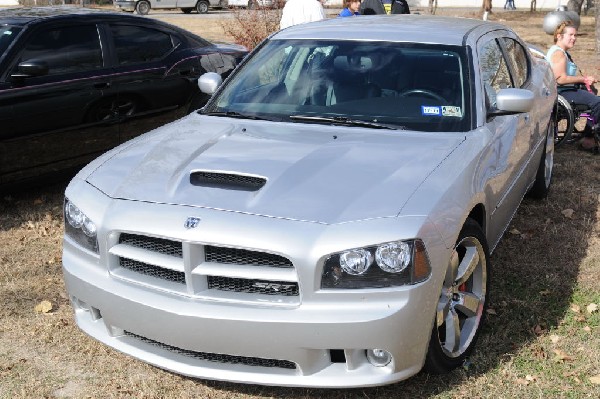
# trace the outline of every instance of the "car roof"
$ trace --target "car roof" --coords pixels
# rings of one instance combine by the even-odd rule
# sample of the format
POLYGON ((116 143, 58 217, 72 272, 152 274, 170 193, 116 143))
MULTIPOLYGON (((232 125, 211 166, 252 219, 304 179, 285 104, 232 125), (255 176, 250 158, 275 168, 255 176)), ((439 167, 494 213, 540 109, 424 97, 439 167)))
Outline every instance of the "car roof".
POLYGON ((505 26, 497 23, 467 18, 445 17, 414 14, 408 15, 388 15, 364 16, 349 18, 334 18, 328 20, 292 26, 279 32, 272 37, 273 40, 282 39, 333 39, 367 41, 385 41, 429 43, 452 45, 464 45, 468 40, 468 36, 473 32, 482 32, 500 29, 509 29, 505 26))
POLYGON ((75 17, 88 18, 92 19, 98 17, 104 18, 133 19, 137 21, 144 20, 145 18, 137 16, 109 10, 89 8, 78 6, 52 6, 48 7, 36 7, 0 8, 0 26, 5 25, 23 26, 29 24, 51 19, 58 20, 63 19, 67 19, 75 17))

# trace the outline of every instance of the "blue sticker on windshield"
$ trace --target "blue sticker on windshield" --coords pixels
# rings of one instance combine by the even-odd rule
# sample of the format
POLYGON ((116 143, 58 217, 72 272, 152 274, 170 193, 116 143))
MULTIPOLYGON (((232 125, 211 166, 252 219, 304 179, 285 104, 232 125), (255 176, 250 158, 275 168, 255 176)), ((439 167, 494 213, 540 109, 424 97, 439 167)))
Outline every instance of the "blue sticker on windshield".
POLYGON ((433 116, 441 116, 441 107, 439 106, 421 106, 421 111, 422 115, 433 116))

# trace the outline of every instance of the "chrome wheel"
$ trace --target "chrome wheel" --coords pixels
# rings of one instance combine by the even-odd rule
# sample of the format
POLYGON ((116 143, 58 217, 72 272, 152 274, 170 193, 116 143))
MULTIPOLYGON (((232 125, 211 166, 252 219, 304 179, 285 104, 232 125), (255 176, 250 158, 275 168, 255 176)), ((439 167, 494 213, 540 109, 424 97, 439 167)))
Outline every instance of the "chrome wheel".
POLYGON ((488 280, 489 252, 485 238, 479 225, 473 220, 467 219, 460 234, 447 268, 446 273, 437 307, 434 324, 425 366, 429 372, 438 373, 445 373, 461 365, 474 348, 476 340, 484 320, 485 312, 488 280))

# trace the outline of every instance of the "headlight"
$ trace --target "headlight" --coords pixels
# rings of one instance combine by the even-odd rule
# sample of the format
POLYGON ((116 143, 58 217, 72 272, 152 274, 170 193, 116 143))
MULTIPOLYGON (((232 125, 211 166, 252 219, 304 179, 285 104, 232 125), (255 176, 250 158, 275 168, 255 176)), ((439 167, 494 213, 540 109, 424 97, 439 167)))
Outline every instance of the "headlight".
POLYGON ((424 245, 421 240, 409 240, 384 243, 376 246, 352 249, 331 255, 325 262, 321 282, 321 288, 359 289, 364 288, 379 288, 417 283, 423 281, 429 277, 431 269, 424 245))
POLYGON ((65 230, 65 235, 69 237, 84 248, 97 253, 98 251, 98 246, 95 223, 90 219, 76 206, 67 198, 65 198, 64 208, 65 230))

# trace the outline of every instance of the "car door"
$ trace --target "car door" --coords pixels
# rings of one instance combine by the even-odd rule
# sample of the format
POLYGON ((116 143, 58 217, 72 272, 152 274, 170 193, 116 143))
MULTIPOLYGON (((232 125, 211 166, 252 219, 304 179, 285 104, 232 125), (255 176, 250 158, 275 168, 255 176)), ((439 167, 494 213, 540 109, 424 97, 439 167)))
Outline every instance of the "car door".
MULTIPOLYGON (((532 136, 534 131, 532 120, 528 112, 519 114, 490 116, 486 120, 485 128, 489 131, 490 141, 483 154, 484 163, 489 165, 487 191, 492 203, 490 230, 490 237, 499 237, 502 233, 512 217, 522 198, 527 183, 522 177, 529 160, 532 136)), ((530 65, 526 62, 521 67, 525 71, 521 74, 527 78, 516 82, 521 86, 516 86, 514 78, 511 73, 504 46, 504 36, 501 31, 488 34, 479 39, 477 50, 486 110, 495 110, 496 94, 500 89, 519 87, 526 85, 530 65)))
POLYGON ((0 92, 0 109, 10 109, 10 116, 6 117, 0 135, 0 178, 2 182, 21 180, 84 164, 105 150, 118 144, 117 126, 111 125, 112 117, 110 113, 90 113, 90 109, 104 96, 111 93, 110 68, 106 67, 98 30, 94 23, 71 24, 65 25, 41 26, 25 35, 15 45, 16 50, 6 55, 12 59, 1 79, 0 92))
POLYGON ((116 71, 114 83, 118 89, 120 109, 120 140, 124 141, 161 125, 185 114, 194 89, 196 74, 191 66, 193 57, 188 60, 181 61, 179 57, 169 57, 181 44, 180 39, 172 33, 148 26, 141 26, 125 23, 110 23, 106 28, 115 50, 112 56, 116 71))

